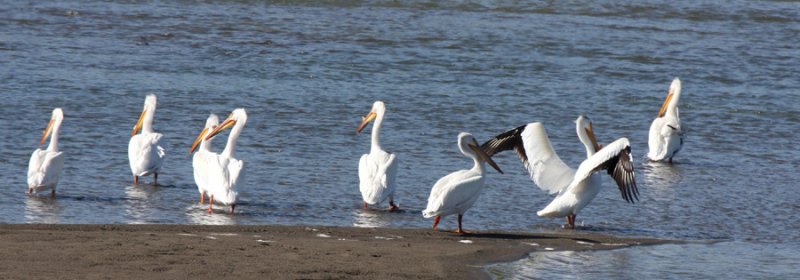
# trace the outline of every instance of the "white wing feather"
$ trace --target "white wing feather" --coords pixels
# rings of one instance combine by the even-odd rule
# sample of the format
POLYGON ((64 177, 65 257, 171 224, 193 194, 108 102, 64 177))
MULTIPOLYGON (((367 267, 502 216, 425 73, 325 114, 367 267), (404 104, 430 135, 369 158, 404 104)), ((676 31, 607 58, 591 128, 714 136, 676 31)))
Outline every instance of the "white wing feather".
POLYGON ((521 134, 522 141, 527 158, 527 163, 526 168, 529 172, 531 178, 537 186, 551 194, 556 193, 569 186, 575 174, 575 170, 566 165, 555 152, 550 142, 544 127, 541 123, 537 122, 528 124, 521 134))
POLYGON ((382 152, 374 155, 370 154, 363 154, 359 162, 359 170, 360 190, 362 195, 362 199, 367 203, 372 205, 380 203, 393 194, 396 186, 395 180, 397 171, 397 161, 394 154, 390 154, 382 152))
POLYGON ((128 154, 129 156, 131 170, 134 176, 146 176, 158 171, 163 164, 165 153, 163 135, 160 133, 149 133, 145 134, 138 134, 132 137, 129 144, 128 154))
POLYGON ((212 196, 214 201, 227 205, 235 203, 238 193, 234 190, 242 178, 243 161, 232 158, 225 157, 213 153, 209 153, 208 158, 209 167, 206 178, 207 182, 206 188, 209 195, 212 196))
POLYGON ((630 146, 628 138, 621 138, 605 146, 596 153, 582 162, 576 172, 574 177, 566 191, 574 191, 576 186, 581 182, 585 180, 600 168, 604 164, 609 160, 619 155, 626 147, 630 146))
POLYGON ((422 211, 425 218, 437 216, 444 216, 457 213, 462 213, 471 207, 479 196, 482 189, 483 181, 483 176, 479 173, 469 170, 461 170, 452 173, 438 180, 433 187, 431 191, 426 209, 422 211))
POLYGON ((32 153, 29 163, 28 176, 28 187, 38 191, 48 188, 54 188, 58 183, 64 163, 64 159, 63 152, 54 152, 38 149, 32 153))

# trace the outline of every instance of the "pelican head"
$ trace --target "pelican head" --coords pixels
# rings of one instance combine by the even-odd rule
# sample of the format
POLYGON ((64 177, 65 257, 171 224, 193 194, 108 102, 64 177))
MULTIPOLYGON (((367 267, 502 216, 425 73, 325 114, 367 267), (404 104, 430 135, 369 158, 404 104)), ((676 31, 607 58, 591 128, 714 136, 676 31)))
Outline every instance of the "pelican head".
POLYGON ((244 108, 238 108, 233 111, 222 123, 206 135, 205 140, 209 140, 218 134, 222 131, 235 125, 240 122, 243 126, 247 119, 247 115, 244 108))
POLYGON ((194 152, 199 144, 203 141, 209 141, 213 139, 205 140, 204 139, 207 133, 213 130, 218 126, 219 122, 217 115, 213 113, 209 115, 204 128, 197 137, 193 143, 191 147, 189 152, 190 154, 194 152))
POLYGON ((480 147, 480 146, 472 134, 465 132, 461 132, 458 136, 458 142, 460 150, 463 154, 471 157, 472 154, 476 155, 478 160, 482 162, 486 162, 499 172, 499 173, 504 174, 504 173, 499 167, 480 147))
POLYGON ((676 77, 672 82, 669 88, 667 96, 665 100, 660 109, 657 117, 663 117, 668 112, 676 112, 675 108, 676 108, 680 97, 681 89, 681 83, 680 79, 676 77))
POLYGON ((385 106, 384 102, 380 101, 375 101, 373 104, 371 111, 364 116, 362 117, 362 121, 360 124, 357 129, 357 134, 359 134, 364 128, 370 122, 376 119, 376 117, 380 115, 382 116, 384 114, 385 110, 385 106))
POLYGON ((44 143, 48 137, 52 135, 54 126, 60 124, 63 119, 63 112, 61 108, 56 108, 52 111, 51 116, 51 118, 48 124, 44 130, 42 136, 40 140, 40 145, 44 144, 44 143))
POLYGON ((149 129, 149 124, 152 123, 153 116, 155 112, 157 100, 156 95, 152 94, 147 95, 144 103, 144 107, 131 134, 131 138, 132 137, 141 131, 145 123, 147 123, 149 129))
POLYGON ((576 132, 580 139, 584 144, 587 148, 587 153, 592 154, 597 151, 601 148, 597 142, 593 130, 592 121, 588 116, 580 115, 576 120, 576 132), (593 147, 594 151, 588 152, 589 147, 593 147))

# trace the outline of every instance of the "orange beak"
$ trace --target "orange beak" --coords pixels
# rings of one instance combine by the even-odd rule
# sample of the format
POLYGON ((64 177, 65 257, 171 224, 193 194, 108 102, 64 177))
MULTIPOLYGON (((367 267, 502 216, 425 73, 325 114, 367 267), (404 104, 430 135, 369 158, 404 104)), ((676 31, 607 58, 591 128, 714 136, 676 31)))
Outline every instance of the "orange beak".
POLYGON ((205 135, 208 130, 208 128, 204 128, 197 137, 193 143, 190 149, 189 154, 191 154, 195 151, 197 147, 202 141, 205 135))
POLYGON ((52 117, 47 126, 44 130, 42 136, 40 140, 40 145, 44 144, 44 141, 47 139, 51 132, 54 124, 54 119, 53 121, 52 117))
POLYGON ((663 117, 666 109, 667 109, 668 105, 671 100, 673 96, 673 93, 671 89, 668 93, 667 98, 666 96, 665 100, 660 109, 657 117, 663 117))
POLYGON ((215 136, 223 130, 224 130, 231 127, 236 124, 236 120, 233 119, 229 116, 222 124, 218 126, 208 134, 205 138, 205 140, 209 140, 211 138, 215 136))
POLYGON ((367 115, 362 117, 362 121, 358 127, 357 130, 357 134, 358 134, 364 129, 367 124, 376 118, 377 114, 373 112, 369 112, 367 115))
POLYGON ((143 122, 143 119, 145 115, 146 110, 143 110, 135 125, 131 134, 131 137, 135 136, 141 130, 143 122))

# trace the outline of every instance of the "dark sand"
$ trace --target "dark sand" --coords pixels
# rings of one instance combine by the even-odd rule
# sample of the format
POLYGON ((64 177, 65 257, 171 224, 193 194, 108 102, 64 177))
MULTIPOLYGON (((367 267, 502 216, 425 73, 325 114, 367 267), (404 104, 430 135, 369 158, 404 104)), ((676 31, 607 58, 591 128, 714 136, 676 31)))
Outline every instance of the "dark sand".
POLYGON ((578 231, 553 234, 506 232, 480 232, 466 236, 428 229, 348 228, 313 226, 206 226, 184 225, 0 225, 0 278, 68 278, 73 279, 96 278, 176 278, 199 277, 205 278, 292 279, 477 279, 489 277, 482 269, 482 265, 519 259, 534 251, 545 250, 584 250, 610 249, 636 245, 662 244, 672 241, 646 238, 621 238, 578 231), (461 243, 467 239, 472 243, 461 243))

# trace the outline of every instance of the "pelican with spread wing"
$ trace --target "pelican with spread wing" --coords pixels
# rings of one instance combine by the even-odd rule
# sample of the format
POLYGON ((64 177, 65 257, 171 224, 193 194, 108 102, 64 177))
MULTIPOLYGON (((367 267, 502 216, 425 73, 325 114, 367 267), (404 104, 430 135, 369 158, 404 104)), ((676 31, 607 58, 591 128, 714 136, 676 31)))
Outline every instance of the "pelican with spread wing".
POLYGON ((636 185, 629 141, 627 138, 621 138, 603 147, 598 144, 593 133, 591 120, 587 117, 580 116, 576 121, 576 130, 579 139, 585 146, 587 159, 582 162, 577 170, 570 168, 558 157, 551 144, 542 124, 537 122, 521 126, 503 133, 484 143, 481 147, 490 156, 506 150, 515 150, 536 185, 543 190, 551 194, 558 193, 551 203, 536 214, 543 217, 566 217, 568 228, 574 228, 575 218, 579 211, 591 202, 601 190, 601 178, 598 172, 605 171, 615 180, 624 200, 631 203, 638 199, 638 190, 636 185))
POLYGON ((39 145, 44 144, 48 137, 51 139, 47 149, 43 150, 40 148, 36 149, 32 154, 29 162, 29 166, 27 178, 28 186, 28 194, 49 190, 51 191, 51 195, 55 198, 55 190, 63 168, 64 162, 64 154, 58 150, 58 141, 61 124, 63 120, 63 112, 61 108, 55 108, 52 112, 50 120, 42 135, 39 145))

